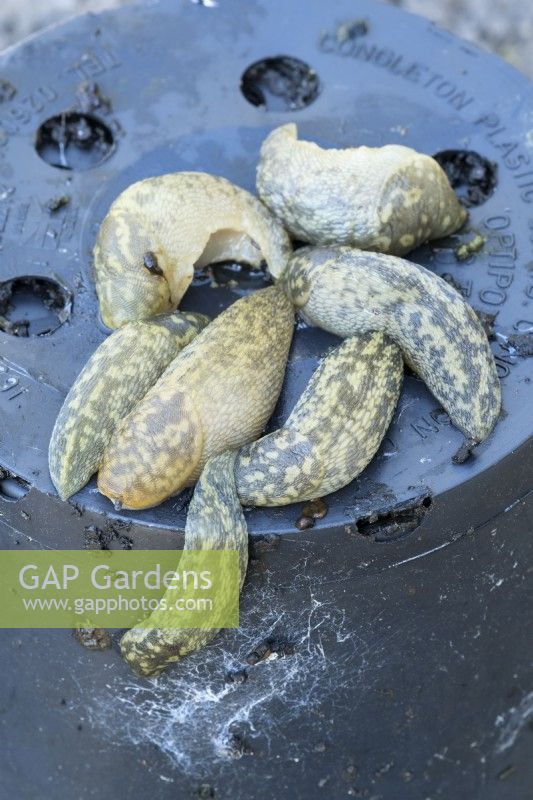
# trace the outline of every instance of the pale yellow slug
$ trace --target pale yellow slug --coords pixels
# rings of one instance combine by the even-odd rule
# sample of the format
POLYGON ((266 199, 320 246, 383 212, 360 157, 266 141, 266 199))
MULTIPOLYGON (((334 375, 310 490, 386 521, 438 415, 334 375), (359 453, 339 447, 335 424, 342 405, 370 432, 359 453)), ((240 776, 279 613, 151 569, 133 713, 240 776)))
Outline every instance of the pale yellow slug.
POLYGON ((98 489, 117 504, 127 508, 144 508, 158 504, 164 499, 197 481, 207 460, 211 457, 257 438, 268 421, 280 392, 294 326, 294 311, 291 303, 280 287, 269 287, 237 301, 205 328, 187 348, 181 352, 132 412, 120 422, 103 457, 98 476, 98 489))
POLYGON ((298 140, 296 125, 289 123, 273 130, 263 143, 257 173, 257 187, 259 196, 295 239, 314 244, 345 244, 368 250, 399 255, 405 254, 423 242, 448 235, 460 228, 468 216, 460 204, 443 170, 433 158, 401 145, 387 145, 376 149, 363 146, 340 149, 324 149, 312 142, 298 140))
POLYGON ((129 186, 114 202, 100 227, 94 251, 94 272, 102 319, 109 327, 118 327, 131 320, 149 317, 176 308, 192 280, 194 271, 208 264, 227 260, 246 263, 258 267, 264 259, 273 275, 281 273, 291 252, 289 239, 283 228, 257 198, 223 178, 204 173, 180 172, 146 179, 129 186))

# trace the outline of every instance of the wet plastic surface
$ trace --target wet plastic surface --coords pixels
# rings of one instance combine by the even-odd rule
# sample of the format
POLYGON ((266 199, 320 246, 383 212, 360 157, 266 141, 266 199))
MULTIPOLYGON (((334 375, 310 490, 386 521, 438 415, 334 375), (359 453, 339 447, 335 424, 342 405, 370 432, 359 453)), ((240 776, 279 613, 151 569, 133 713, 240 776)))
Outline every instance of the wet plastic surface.
MULTIPOLYGON (((107 331, 98 320, 90 253, 99 224, 117 193, 138 178, 183 169, 217 173, 252 191, 260 143, 274 126, 294 119, 302 136, 326 146, 405 144, 426 152, 473 151, 498 167, 492 194, 474 165, 469 165, 484 188, 482 201, 470 206, 470 230, 412 253, 412 259, 456 281, 473 307, 496 315, 493 346, 502 380, 505 413, 494 434, 461 466, 450 461, 463 439, 419 380, 407 376, 396 416, 376 460, 355 483, 327 498, 328 514, 308 530, 295 527, 303 506, 246 512, 256 558, 244 597, 242 633, 226 635, 204 654, 174 669, 157 690, 130 677, 115 650, 90 654, 64 632, 4 633, 4 720, 11 733, 3 775, 16 796, 81 797, 141 796, 176 797, 207 782, 219 796, 339 797, 351 789, 392 800, 443 796, 521 799, 533 776, 524 751, 533 709, 532 647, 522 639, 531 582, 531 500, 521 500, 532 490, 532 363, 514 351, 510 337, 533 329, 532 239, 533 235, 533 89, 526 79, 501 62, 409 15, 368 2, 334 4, 269 2, 223 2, 217 8, 168 1, 74 21, 12 50, 0 65, 2 81, 12 87, 0 104, 0 211, 1 279, 47 278, 72 295, 71 315, 50 334, 23 336, 1 331, 0 529, 3 547, 179 547, 189 496, 180 496, 151 511, 117 514, 92 483, 65 505, 55 496, 46 465, 51 429, 66 391, 107 331), (316 75, 321 90, 305 108, 269 110, 248 102, 241 92, 242 76, 252 64, 280 56, 299 59, 316 75), (295 652, 260 661, 243 682, 224 682, 229 662, 239 671, 249 654, 271 636, 292 641, 295 652), (483 249, 461 262, 454 251, 478 233, 487 239, 483 249), (518 724, 512 745, 497 751, 508 716, 518 724), (206 741, 202 753, 192 750, 191 739, 206 741), (32 742, 31 769, 22 764, 32 742), (510 761, 517 770, 500 779, 510 761), (215 686, 216 704, 205 688, 215 686)), ((323 332, 301 326, 296 333, 284 391, 270 427, 287 416, 321 355, 337 340, 323 332)), ((199 279, 182 306, 215 315, 249 289, 262 285, 262 277, 226 269, 218 289, 199 279)), ((3 313, 11 324, 29 317, 27 300, 3 313)), ((288 87, 288 104, 310 92, 288 87)), ((270 82, 271 97, 282 98, 283 86, 270 82)), ((33 326, 51 310, 32 310, 33 326)))

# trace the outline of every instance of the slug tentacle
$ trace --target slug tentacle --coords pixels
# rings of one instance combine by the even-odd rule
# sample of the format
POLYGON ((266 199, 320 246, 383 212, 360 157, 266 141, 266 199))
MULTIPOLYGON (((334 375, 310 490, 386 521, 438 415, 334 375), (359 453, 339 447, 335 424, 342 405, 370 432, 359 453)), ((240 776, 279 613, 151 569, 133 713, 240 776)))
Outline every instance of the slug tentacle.
POLYGON ((377 450, 387 430, 397 403, 403 376, 403 362, 399 348, 382 332, 359 335, 346 340, 325 358, 313 375, 297 404, 282 428, 239 450, 235 469, 237 489, 242 504, 256 506, 276 506, 312 499, 336 491, 350 482, 367 466, 377 450))
POLYGON ((364 249, 399 255, 405 254, 423 242, 448 235, 462 226, 467 217, 440 165, 432 158, 405 146, 389 145, 380 148, 354 147, 343 149, 324 149, 311 142, 297 140, 297 126, 291 123, 275 129, 263 143, 257 173, 257 189, 262 200, 285 226, 294 238, 313 244, 347 244, 364 249))
POLYGON ((237 301, 211 323, 170 365, 146 396, 118 426, 103 459, 98 478, 100 492, 127 508, 144 508, 158 504, 184 487, 195 483, 208 459, 222 452, 239 447, 260 435, 272 412, 280 392, 294 327, 294 311, 289 299, 279 287, 273 286, 237 301))
POLYGON ((289 264, 284 283, 288 292, 299 304, 302 315, 308 322, 343 337, 374 330, 384 331, 400 346, 407 362, 423 380, 448 413, 453 423, 469 438, 479 442, 487 438, 497 421, 501 404, 501 392, 494 359, 485 333, 475 313, 456 290, 429 270, 405 260, 381 254, 368 253, 347 247, 321 247, 300 249, 289 264), (301 284, 305 283, 311 288, 302 299, 301 284))
MULTIPOLYGON (((234 472, 235 452, 229 452, 215 457, 207 462, 197 485, 189 507, 185 531, 184 550, 237 550, 239 554, 241 588, 245 578, 248 559, 248 536, 247 527, 236 490, 234 472)), ((190 629, 168 628, 169 621, 176 612, 172 611, 175 590, 168 590, 165 595, 167 611, 154 612, 145 622, 127 632, 122 638, 120 644, 122 655, 135 673, 141 676, 155 676, 171 663, 194 651, 203 647, 219 632, 215 629, 190 629)))
POLYGON ((158 316, 150 320, 134 322, 113 333, 95 351, 72 386, 57 417, 49 447, 49 467, 52 480, 62 499, 66 499, 83 487, 99 467, 105 450, 119 421, 126 416, 156 382, 168 365, 209 321, 203 314, 176 313, 158 316))
POLYGON ((226 180, 206 173, 181 172, 147 179, 131 185, 115 200, 101 225, 94 251, 95 281, 103 320, 109 327, 119 327, 129 320, 145 318, 177 307, 193 277, 195 267, 200 268, 208 264, 226 260, 242 261, 258 267, 264 259, 274 277, 281 273, 291 253, 290 241, 283 228, 257 198, 226 180))

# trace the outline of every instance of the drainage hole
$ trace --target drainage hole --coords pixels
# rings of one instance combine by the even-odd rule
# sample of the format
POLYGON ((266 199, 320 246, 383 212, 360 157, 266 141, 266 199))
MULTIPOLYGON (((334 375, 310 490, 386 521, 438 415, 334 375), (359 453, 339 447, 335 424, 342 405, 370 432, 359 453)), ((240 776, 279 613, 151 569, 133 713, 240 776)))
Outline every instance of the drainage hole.
POLYGON ((27 495, 30 489, 30 484, 10 471, 0 468, 0 497, 4 500, 10 502, 15 502, 21 499, 27 495))
POLYGON ((462 205, 467 208, 481 205, 493 194, 497 184, 497 164, 490 161, 474 151, 462 150, 446 150, 438 153, 433 156, 445 172, 462 205))
POLYGON ((0 329, 10 335, 22 337, 40 336, 52 333, 60 327, 70 316, 72 305, 72 296, 70 291, 54 280, 46 278, 27 276, 23 276, 0 283, 0 329))
POLYGON ((52 166, 68 170, 88 170, 98 165, 111 155, 115 146, 113 133, 108 125, 93 115, 75 112, 66 112, 47 120, 41 125, 37 132, 35 147, 38 154, 43 160, 52 166))
POLYGON ((432 503, 432 497, 428 495, 423 497, 400 504, 394 508, 387 511, 374 513, 357 521, 357 530, 363 536, 372 538, 376 542, 382 543, 394 541, 405 537, 419 527, 432 503))
POLYGON ((241 91, 248 102, 255 106, 264 108, 268 111, 292 111, 302 109, 310 105, 317 97, 320 91, 320 83, 316 72, 306 63, 298 59, 287 56, 277 56, 268 58, 255 62, 246 69, 241 78, 241 91))

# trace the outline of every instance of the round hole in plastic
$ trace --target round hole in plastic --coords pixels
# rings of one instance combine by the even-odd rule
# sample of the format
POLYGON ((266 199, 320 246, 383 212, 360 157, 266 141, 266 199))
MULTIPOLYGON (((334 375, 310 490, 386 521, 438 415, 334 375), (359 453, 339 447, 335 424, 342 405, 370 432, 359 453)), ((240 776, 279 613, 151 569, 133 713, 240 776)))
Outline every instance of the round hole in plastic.
POLYGON ((105 122, 90 114, 69 111, 50 118, 41 124, 37 132, 35 147, 40 158, 54 167, 67 170, 86 170, 96 167, 108 158, 112 153, 115 147, 113 131, 105 122))
POLYGON ((0 330, 15 337, 24 337, 41 336, 52 333, 60 327, 71 315, 72 296, 69 290, 54 279, 36 276, 23 275, 0 283, 0 330))
POLYGON ((477 152, 464 150, 444 150, 433 156, 446 173, 451 184, 463 205, 468 208, 483 204, 496 190, 498 168, 496 163, 492 162, 477 152))
POLYGON ((250 65, 244 72, 241 79, 241 91, 248 102, 255 106, 262 107, 269 111, 293 111, 302 109, 314 102, 320 91, 320 83, 317 74, 307 63, 295 58, 283 55, 274 57, 265 58, 250 65))

